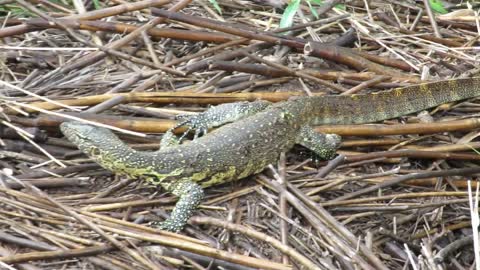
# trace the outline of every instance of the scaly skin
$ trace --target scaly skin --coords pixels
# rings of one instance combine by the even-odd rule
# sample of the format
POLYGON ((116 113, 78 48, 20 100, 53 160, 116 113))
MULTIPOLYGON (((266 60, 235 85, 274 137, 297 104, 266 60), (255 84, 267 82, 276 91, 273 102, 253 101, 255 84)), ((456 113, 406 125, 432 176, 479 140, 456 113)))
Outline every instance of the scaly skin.
MULTIPOLYGON (((155 185, 159 185, 166 190, 180 197, 172 214, 160 227, 172 231, 178 231, 182 229, 203 197, 202 188, 243 178, 261 171, 269 164, 276 162, 281 152, 289 150, 299 139, 300 132, 315 124, 344 124, 373 122, 396 117, 436 106, 442 104, 480 95, 480 78, 469 78, 418 85, 372 94, 344 96, 301 97, 271 105, 262 111, 221 127, 205 136, 185 144, 166 147, 154 152, 135 151, 117 138, 110 130, 74 122, 62 123, 61 129, 65 136, 81 150, 106 169, 131 177, 142 178, 155 185)), ((339 136, 334 135, 316 136, 310 132, 308 137, 329 145, 324 149, 320 148, 319 152, 326 151, 325 156, 338 145, 339 136)))

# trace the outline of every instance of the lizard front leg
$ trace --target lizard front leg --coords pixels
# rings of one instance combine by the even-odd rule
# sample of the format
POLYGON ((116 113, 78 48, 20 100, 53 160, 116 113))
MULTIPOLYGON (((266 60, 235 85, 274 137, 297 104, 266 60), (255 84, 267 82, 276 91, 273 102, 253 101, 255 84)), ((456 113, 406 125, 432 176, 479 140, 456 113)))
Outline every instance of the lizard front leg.
POLYGON ((188 220, 192 215, 197 208, 201 201, 204 197, 204 193, 202 187, 196 183, 190 180, 180 180, 177 182, 173 183, 168 186, 167 190, 173 194, 179 197, 179 199, 176 204, 169 218, 162 222, 152 222, 152 225, 157 226, 161 229, 170 231, 175 232, 181 231, 186 224, 188 220))
POLYGON ((296 139, 296 143, 301 145, 316 153, 321 159, 331 159, 335 155, 336 151, 339 147, 341 142, 341 136, 334 134, 325 134, 319 133, 315 131, 309 126, 303 126, 301 129, 299 134, 296 139))
POLYGON ((181 120, 170 130, 180 127, 187 127, 187 130, 181 138, 183 138, 189 131, 193 130, 195 131, 194 140, 200 135, 205 135, 209 128, 216 127, 245 118, 261 111, 268 107, 271 103, 267 101, 259 100, 252 102, 239 102, 222 104, 217 106, 210 107, 205 111, 195 115, 178 115, 176 119, 181 120))

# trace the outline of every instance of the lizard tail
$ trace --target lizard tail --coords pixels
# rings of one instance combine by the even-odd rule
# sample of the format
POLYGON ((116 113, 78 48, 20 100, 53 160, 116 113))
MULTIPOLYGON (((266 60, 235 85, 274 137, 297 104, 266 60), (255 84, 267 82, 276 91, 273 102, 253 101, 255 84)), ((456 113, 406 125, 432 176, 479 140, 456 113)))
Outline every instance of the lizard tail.
POLYGON ((376 93, 345 96, 327 96, 311 98, 312 105, 315 117, 312 124, 316 125, 329 124, 353 124, 370 123, 393 118, 431 108, 442 104, 480 96, 480 77, 474 78, 455 79, 409 86, 376 93))

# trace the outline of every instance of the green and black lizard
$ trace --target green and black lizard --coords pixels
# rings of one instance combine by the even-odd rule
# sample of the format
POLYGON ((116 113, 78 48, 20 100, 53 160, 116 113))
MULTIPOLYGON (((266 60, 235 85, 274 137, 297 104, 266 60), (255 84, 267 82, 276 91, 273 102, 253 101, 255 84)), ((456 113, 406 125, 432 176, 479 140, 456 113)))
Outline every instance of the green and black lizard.
POLYGON ((186 126, 196 130, 196 135, 214 126, 224 125, 206 135, 185 144, 172 144, 172 133, 168 132, 160 150, 154 152, 136 151, 120 140, 110 130, 76 122, 65 122, 60 127, 64 135, 80 149, 103 167, 114 172, 137 178, 143 178, 154 184, 180 197, 169 219, 160 224, 160 228, 172 231, 178 231, 182 229, 204 196, 202 188, 243 178, 262 171, 267 165, 276 162, 281 152, 289 150, 294 144, 302 144, 324 158, 332 157, 340 142, 340 137, 333 134, 320 134, 313 131, 311 125, 332 124, 357 124, 374 122, 397 117, 429 108, 445 103, 456 101, 480 95, 480 78, 467 78, 415 85, 377 93, 346 96, 322 96, 293 98, 287 101, 273 104, 264 101, 232 103, 216 106, 196 116, 184 119, 176 126, 186 126))

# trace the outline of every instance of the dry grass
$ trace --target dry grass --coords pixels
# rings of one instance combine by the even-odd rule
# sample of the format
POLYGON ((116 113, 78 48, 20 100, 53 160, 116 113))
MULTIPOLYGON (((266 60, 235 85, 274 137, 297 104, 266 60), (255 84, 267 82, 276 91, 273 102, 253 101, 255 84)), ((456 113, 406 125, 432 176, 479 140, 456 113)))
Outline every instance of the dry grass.
POLYGON ((466 180, 478 172, 478 155, 469 148, 476 145, 478 123, 462 119, 480 112, 478 103, 470 101, 433 110, 428 114, 387 121, 380 132, 370 127, 359 130, 340 126, 339 133, 346 134, 340 156, 331 162, 311 161, 311 154, 296 148, 261 174, 237 182, 208 188, 206 200, 181 236, 148 227, 147 222, 164 218, 174 204, 174 197, 144 183, 115 175, 98 167, 66 141, 58 131, 58 124, 67 119, 80 119, 114 127, 126 141, 139 149, 150 150, 157 148, 161 133, 172 126, 174 114, 202 111, 205 105, 260 98, 278 101, 295 94, 330 94, 374 92, 418 82, 479 75, 479 15, 465 5, 453 8, 462 11, 450 16, 436 16, 435 23, 423 11, 426 6, 403 1, 347 1, 346 10, 323 8, 320 20, 312 19, 307 4, 297 15, 290 38, 276 33, 282 10, 249 1, 218 1, 223 10, 222 16, 215 13, 208 1, 181 1, 161 6, 165 1, 137 1, 138 10, 99 11, 76 15, 80 9, 52 1, 36 5, 21 1, 1 1, 0 51, 2 122, 0 130, 0 269, 164 269, 216 267, 226 269, 472 269, 478 250, 477 232, 472 234, 471 220, 478 221, 478 208, 470 212, 466 180), (320 46, 324 57, 305 54, 303 48, 311 40, 330 43, 320 46), (451 120, 456 130, 446 133, 448 127, 432 121, 451 120), (167 9, 180 9, 186 17, 171 13, 167 9), (217 20, 209 24, 199 20, 203 16, 217 20), (168 13, 171 21, 153 15, 168 13), (335 50, 341 54, 325 56, 335 50))

